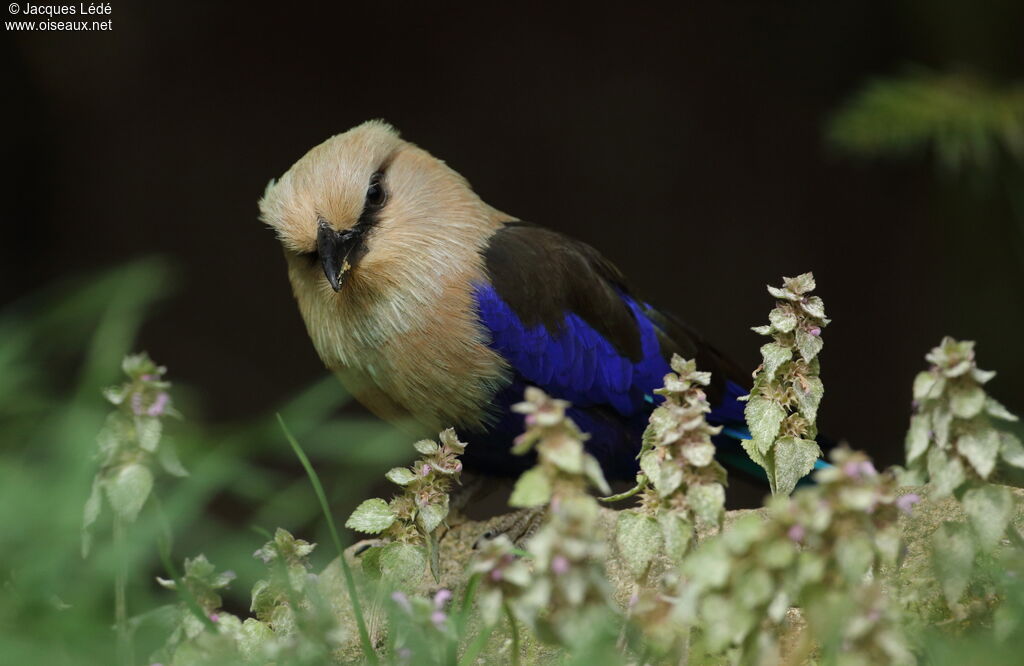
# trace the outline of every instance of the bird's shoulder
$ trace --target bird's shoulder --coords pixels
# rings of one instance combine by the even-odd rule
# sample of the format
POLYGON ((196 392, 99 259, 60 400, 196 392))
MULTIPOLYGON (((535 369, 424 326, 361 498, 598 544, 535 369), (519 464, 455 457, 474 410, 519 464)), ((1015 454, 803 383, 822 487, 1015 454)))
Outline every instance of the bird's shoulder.
POLYGON ((642 357, 641 342, 634 311, 629 305, 631 290, 622 272, 609 260, 588 244, 542 226, 526 222, 515 221, 506 223, 491 236, 483 251, 484 267, 491 287, 526 327, 541 325, 551 333, 563 330, 566 314, 573 313, 610 342, 622 356, 636 361, 642 357))

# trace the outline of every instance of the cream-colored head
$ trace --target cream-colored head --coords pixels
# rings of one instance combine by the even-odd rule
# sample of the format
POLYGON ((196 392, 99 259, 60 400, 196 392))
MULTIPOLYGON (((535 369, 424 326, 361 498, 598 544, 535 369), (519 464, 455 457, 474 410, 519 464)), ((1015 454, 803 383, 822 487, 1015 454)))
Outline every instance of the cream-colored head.
POLYGON ((373 289, 375 281, 393 282, 412 252, 436 255, 443 263, 452 247, 468 242, 484 221, 489 224, 501 216, 484 204, 459 174, 423 150, 401 139, 395 129, 381 121, 369 121, 318 145, 296 162, 280 180, 270 183, 260 203, 261 218, 274 229, 287 253, 302 256, 326 272, 329 257, 314 257, 323 246, 327 229, 352 246, 339 249, 352 251, 346 268, 343 257, 337 257, 341 287, 350 280, 373 289))
POLYGON ((432 412, 430 420, 453 424, 444 404, 431 405, 425 394, 439 392, 456 407, 483 400, 484 387, 444 387, 445 376, 479 376, 489 385, 498 380, 501 364, 483 342, 473 312, 471 285, 483 277, 481 250, 502 221, 511 219, 482 202, 463 177, 427 152, 404 140, 387 123, 373 120, 333 137, 308 152, 276 182, 271 182, 260 202, 261 219, 274 229, 284 248, 293 289, 314 345, 327 366, 338 372, 359 398, 377 412, 432 412), (436 376, 423 368, 437 368, 436 376))

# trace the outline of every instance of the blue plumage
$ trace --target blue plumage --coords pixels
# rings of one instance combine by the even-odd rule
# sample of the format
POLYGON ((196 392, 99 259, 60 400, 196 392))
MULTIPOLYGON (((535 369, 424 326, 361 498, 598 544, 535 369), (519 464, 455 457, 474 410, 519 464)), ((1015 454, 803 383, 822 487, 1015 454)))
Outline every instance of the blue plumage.
MULTIPOLYGON (((587 447, 601 462, 607 473, 616 478, 631 478, 637 468, 636 456, 649 413, 663 398, 653 393, 671 369, 659 342, 659 327, 646 313, 650 308, 620 290, 618 295, 632 314, 639 334, 641 354, 638 360, 630 359, 575 312, 567 311, 559 325, 551 328, 540 323, 528 327, 491 284, 475 284, 474 295, 481 324, 490 335, 489 345, 508 362, 513 372, 512 384, 498 392, 494 399, 496 421, 490 429, 486 447, 471 447, 468 451, 476 465, 494 473, 507 473, 521 467, 526 461, 514 461, 507 455, 513 438, 523 430, 522 418, 508 410, 511 405, 521 400, 526 385, 538 386, 554 397, 565 399, 573 404, 569 414, 583 431, 591 435, 587 447)), ((726 426, 726 433, 715 439, 724 440, 749 437, 744 424, 743 404, 736 399, 747 393, 746 388, 727 380, 725 394, 709 415, 710 422, 726 426)))

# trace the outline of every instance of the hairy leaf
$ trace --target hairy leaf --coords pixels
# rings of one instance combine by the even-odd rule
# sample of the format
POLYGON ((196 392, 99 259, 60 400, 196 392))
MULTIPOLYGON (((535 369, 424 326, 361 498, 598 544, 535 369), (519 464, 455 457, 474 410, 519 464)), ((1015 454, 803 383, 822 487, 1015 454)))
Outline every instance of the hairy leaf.
POLYGON ((820 449, 815 441, 790 437, 783 437, 777 441, 774 448, 775 476, 775 494, 788 495, 795 487, 797 482, 812 470, 816 461, 820 455, 820 449))
POLYGON ((990 551, 997 545, 1004 535, 1015 508, 1012 493, 1008 487, 989 484, 985 484, 971 489, 964 493, 962 501, 963 508, 976 535, 982 551, 990 551))
POLYGON ((151 472, 145 465, 134 463, 125 466, 112 478, 105 483, 108 499, 112 508, 120 517, 128 522, 134 521, 149 495, 153 485, 153 477, 151 472))
POLYGON ((532 468, 521 475, 515 485, 509 500, 511 506, 523 508, 542 506, 550 500, 552 490, 550 480, 542 468, 532 468))
POLYGON ((619 513, 616 525, 616 543, 621 554, 627 565, 635 577, 639 577, 646 571, 655 555, 662 549, 662 537, 661 530, 656 520, 651 517, 632 510, 626 510, 619 513))
POLYGON ((344 526, 360 532, 371 534, 377 534, 388 528, 395 521, 396 517, 388 503, 384 500, 379 498, 372 498, 361 503, 350 516, 344 526))
POLYGON ((932 562, 941 585, 948 604, 952 607, 959 601, 967 587, 971 574, 975 553, 974 540, 966 525, 946 521, 934 532, 932 538, 932 562))

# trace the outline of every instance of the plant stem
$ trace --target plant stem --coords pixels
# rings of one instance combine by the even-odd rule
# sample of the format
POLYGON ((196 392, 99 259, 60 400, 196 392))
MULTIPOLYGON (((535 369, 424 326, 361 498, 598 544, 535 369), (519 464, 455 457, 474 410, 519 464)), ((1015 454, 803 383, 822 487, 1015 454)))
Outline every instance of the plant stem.
POLYGON ((115 515, 113 523, 113 536, 115 551, 117 555, 117 569, 115 575, 115 623, 117 635, 117 648, 118 662, 124 666, 132 666, 135 660, 131 634, 128 623, 126 599, 127 559, 125 550, 125 526, 120 516, 115 515))
POLYGON ((322 485, 316 472, 296 439, 292 436, 279 412, 276 417, 286 437, 308 475, 327 521, 334 544, 338 552, 340 565, 343 572, 363 650, 367 660, 372 665, 376 665, 378 661, 377 655, 373 648, 363 615, 352 571, 347 562, 329 506, 322 485))
POLYGON ((521 650, 520 639, 517 622, 508 604, 505 602, 504 607, 505 613, 510 625, 510 631, 512 642, 512 662, 513 666, 520 666, 520 654, 521 650))

